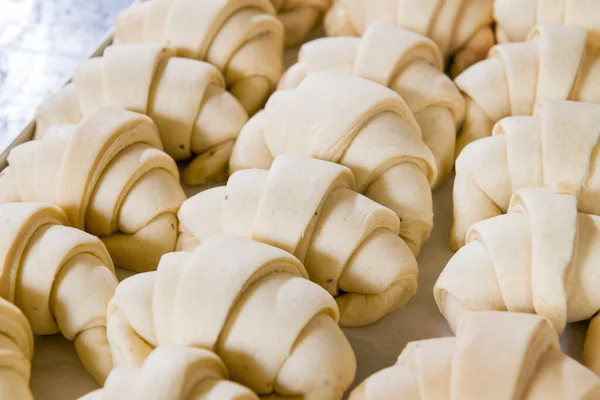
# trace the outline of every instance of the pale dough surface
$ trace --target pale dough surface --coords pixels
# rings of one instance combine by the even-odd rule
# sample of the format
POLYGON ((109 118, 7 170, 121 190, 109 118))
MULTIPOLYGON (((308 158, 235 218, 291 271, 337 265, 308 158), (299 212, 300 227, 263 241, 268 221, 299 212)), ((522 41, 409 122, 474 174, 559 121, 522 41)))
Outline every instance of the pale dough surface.
MULTIPOLYGON (((409 341, 452 335, 452 331, 444 318, 439 312, 432 294, 433 286, 439 274, 453 254, 448 246, 448 241, 452 212, 452 189, 453 179, 449 179, 434 194, 434 227, 431 236, 424 246, 418 258, 419 266, 419 287, 417 293, 404 308, 367 327, 344 329, 356 354, 358 366, 355 384, 359 383, 372 374, 381 369, 393 365, 401 351, 409 341)), ((83 368, 78 360, 71 343, 61 337, 55 336, 38 337, 35 342, 31 387, 36 400, 66 400, 77 399, 80 395, 97 388, 96 384, 83 368)), ((561 346, 563 351, 578 361, 582 361, 582 348, 587 328, 587 323, 575 323, 568 325, 561 338, 561 346)), ((118 271, 119 279, 128 275, 122 271, 118 271)), ((188 197, 197 191, 187 191, 188 197)))

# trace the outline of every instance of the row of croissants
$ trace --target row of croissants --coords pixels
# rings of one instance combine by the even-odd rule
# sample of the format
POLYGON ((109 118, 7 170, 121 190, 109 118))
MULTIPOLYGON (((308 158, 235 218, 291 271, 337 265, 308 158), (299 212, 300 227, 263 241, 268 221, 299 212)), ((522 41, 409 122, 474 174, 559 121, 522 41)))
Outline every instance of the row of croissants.
POLYGON ((348 392, 356 376, 356 356, 341 328, 370 325, 404 306, 417 291, 419 251, 433 229, 433 192, 455 172, 451 247, 457 251, 439 277, 432 295, 456 336, 408 343, 394 366, 376 373, 351 391, 350 400, 600 399, 600 290, 600 134, 600 2, 591 0, 151 0, 133 5, 117 18, 113 44, 78 67, 71 82, 37 108, 34 138, 12 149, 0 180, 0 398, 28 399, 34 336, 60 333, 72 342, 81 363, 102 388, 81 399, 208 400, 276 399, 339 400, 348 392), (585 367, 561 352, 558 339, 568 322, 591 320, 583 350, 585 367), (323 26, 327 37, 306 42, 300 49, 297 62, 284 72, 284 47, 300 44, 323 26), (228 181, 187 198, 191 186, 228 181), (135 274, 119 282, 115 268, 135 274))

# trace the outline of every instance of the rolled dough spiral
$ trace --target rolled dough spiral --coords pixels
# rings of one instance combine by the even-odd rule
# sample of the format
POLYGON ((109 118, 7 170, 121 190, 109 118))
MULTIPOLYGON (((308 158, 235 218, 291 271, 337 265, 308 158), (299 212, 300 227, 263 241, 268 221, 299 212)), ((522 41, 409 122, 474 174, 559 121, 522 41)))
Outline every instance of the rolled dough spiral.
POLYGON ((349 400, 424 400, 428 399, 445 400, 483 399, 496 400, 571 400, 597 399, 600 395, 600 379, 592 372, 561 352, 557 335, 548 320, 536 315, 487 311, 469 313, 460 321, 455 337, 424 340, 409 343, 399 356, 397 364, 374 374, 355 389, 350 396, 349 400))
POLYGON ((251 115, 261 108, 276 84, 283 71, 284 26, 277 18, 275 9, 270 0, 152 0, 135 4, 118 15, 115 30, 115 43, 162 42, 174 47, 180 57, 202 60, 214 65, 223 73, 229 90, 251 115))
POLYGON ((400 235, 416 255, 422 243, 429 236, 432 226, 432 208, 431 187, 438 178, 434 155, 421 139, 421 129, 414 115, 402 98, 390 89, 368 80, 337 71, 311 73, 296 89, 277 91, 269 100, 264 110, 252 118, 244 127, 235 145, 230 162, 230 172, 251 168, 269 169, 274 157, 284 154, 302 155, 334 162, 349 167, 356 179, 358 192, 389 208, 401 218, 400 235))
POLYGON ((27 319, 17 307, 0 297, 0 398, 7 399, 33 400, 32 394, 28 386, 31 373, 31 361, 33 356, 34 342, 32 331, 27 319))
POLYGON ((361 38, 351 37, 321 38, 308 43, 301 47, 297 63, 288 69, 279 82, 278 89, 296 88, 307 75, 320 71, 334 70, 346 72, 381 84, 392 89, 404 99, 412 111, 423 132, 423 140, 435 157, 438 173, 434 187, 438 186, 449 176, 454 164, 455 145, 457 131, 464 117, 464 99, 454 84, 443 72, 443 59, 441 53, 435 43, 426 37, 388 23, 374 22, 365 31, 361 38))
POLYGON ((328 36, 361 36, 370 25, 377 21, 392 23, 433 39, 441 50, 446 63, 450 63, 451 76, 455 76, 472 64, 484 58, 495 41, 493 30, 490 25, 493 21, 493 0, 335 0, 325 19, 325 31, 328 36))
POLYGON ((222 360, 215 354, 207 350, 178 345, 167 345, 159 347, 153 351, 139 368, 117 368, 111 371, 103 388, 82 396, 80 400, 194 400, 258 400, 258 396, 246 388, 238 384, 227 380, 228 372, 222 360))
POLYGON ((215 67, 205 62, 176 57, 172 48, 153 43, 112 45, 106 48, 103 56, 86 60, 75 71, 72 83, 46 100, 36 111, 36 138, 41 138, 50 127, 56 124, 77 124, 85 116, 106 105, 119 107, 147 115, 153 120, 158 129, 165 152, 178 161, 191 161, 184 169, 182 179, 186 184, 193 185, 203 183, 209 180, 222 180, 226 175, 227 166, 234 141, 247 119, 247 114, 235 98, 225 90, 225 80, 215 67))
POLYGON ((527 42, 498 44, 491 49, 488 58, 472 66, 454 80, 465 97, 466 112, 465 119, 457 140, 457 154, 469 143, 491 134, 494 123, 507 116, 531 115, 537 105, 553 100, 570 100, 591 103, 600 103, 600 51, 586 47, 587 30, 574 26, 544 25, 535 28, 530 34, 527 42))
POLYGON ((309 34, 313 32, 321 21, 325 11, 330 7, 331 0, 270 0, 278 12, 278 16, 285 28, 285 43, 286 47, 293 47, 301 44, 309 34))
POLYGON ((108 249, 116 265, 135 271, 155 270, 161 255, 174 250, 177 237, 177 210, 186 197, 179 183, 179 174, 174 160, 163 152, 159 134, 154 124, 148 117, 119 108, 103 107, 84 117, 79 125, 61 125, 47 132, 41 140, 30 141, 14 148, 8 156, 9 165, 0 175, 0 204, 13 201, 26 201, 47 202, 58 206, 64 210, 72 226, 100 237, 108 249))
POLYGON ((106 335, 106 309, 117 285, 113 264, 106 248, 98 238, 68 225, 67 215, 56 206, 43 203, 9 203, 0 206, 0 219, 2 226, 0 233, 0 297, 7 299, 21 309, 29 321, 34 334, 47 335, 61 332, 66 338, 75 342, 75 349, 84 366, 99 383, 103 383, 112 366, 111 356, 106 335))
POLYGON ((409 248, 398 235, 400 222, 396 214, 355 191, 355 181, 350 170, 338 164, 300 156, 282 155, 275 159, 269 171, 256 169, 238 171, 232 175, 226 187, 214 188, 200 193, 184 202, 178 214, 181 232, 177 249, 190 251, 208 238, 220 232, 246 237, 280 248, 296 256, 306 267, 310 279, 326 289, 336 300, 340 309, 340 326, 360 326, 372 323, 404 305, 416 291, 418 270, 417 263, 409 248))

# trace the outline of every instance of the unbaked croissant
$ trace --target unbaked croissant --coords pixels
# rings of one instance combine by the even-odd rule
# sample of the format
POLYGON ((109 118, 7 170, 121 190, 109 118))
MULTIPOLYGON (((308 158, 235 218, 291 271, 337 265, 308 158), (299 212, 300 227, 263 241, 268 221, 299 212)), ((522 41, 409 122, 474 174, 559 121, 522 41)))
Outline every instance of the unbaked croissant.
POLYGON ((0 206, 0 219, 2 226, 0 233, 0 297, 7 299, 21 309, 29 321, 34 334, 45 335, 61 332, 67 339, 74 341, 77 353, 84 366, 99 383, 103 382, 112 367, 111 356, 106 335, 106 309, 117 285, 113 264, 106 248, 98 238, 82 231, 68 226, 67 215, 57 207, 43 203, 9 203, 0 206))
POLYGON ((470 142, 490 135, 494 123, 507 116, 524 115, 531 115, 536 105, 549 100, 569 100, 593 103, 600 103, 600 52, 586 47, 586 29, 571 26, 545 25, 538 27, 531 32, 527 42, 499 44, 491 49, 489 58, 473 65, 454 80, 465 96, 466 113, 465 120, 457 139, 457 152, 459 152, 470 142))
POLYGON ((164 255, 157 271, 133 276, 120 283, 108 309, 108 337, 116 367, 139 367, 155 346, 169 344, 181 344, 215 351, 223 360, 233 380, 248 387, 260 395, 274 394, 276 398, 290 396, 320 399, 339 399, 352 382, 355 374, 356 361, 351 347, 338 325, 338 308, 332 297, 322 288, 308 280, 306 270, 296 258, 280 249, 244 238, 221 234, 207 239, 193 252, 177 252, 164 255))
POLYGON ((175 48, 179 57, 198 59, 214 65, 224 74, 228 89, 241 103, 250 115, 260 109, 275 86, 283 70, 284 27, 277 18, 275 9, 269 0, 152 0, 135 4, 124 11, 117 18, 114 37, 115 43, 154 42, 167 43, 175 48))
POLYGON ((17 307, 0 297, 0 398, 5 399, 33 400, 31 392, 28 386, 31 373, 31 361, 33 356, 34 344, 33 336, 30 325, 25 317, 17 307))
POLYGON ((146 43, 108 46, 104 52, 104 56, 84 61, 75 71, 73 83, 45 101, 36 112, 36 137, 43 137, 48 128, 55 124, 77 124, 85 116, 106 105, 120 107, 150 116, 157 126, 165 152, 178 161, 193 160, 185 168, 181 178, 185 184, 194 185, 210 180, 218 180, 226 175, 227 165, 234 141, 247 119, 247 114, 235 98, 225 90, 225 81, 216 68, 206 62, 173 57, 173 49, 160 44, 146 43))
POLYGON ((8 156, 9 166, 0 173, 0 204, 13 201, 39 201, 57 205, 65 211, 72 226, 100 237, 108 249, 116 265, 135 271, 155 270, 162 253, 173 251, 176 243, 178 226, 176 212, 186 197, 179 183, 179 174, 174 160, 163 152, 159 135, 155 125, 148 117, 119 108, 103 107, 86 116, 78 126, 62 125, 48 131, 42 139, 28 142, 14 148, 8 156))
POLYGON ((116 368, 111 371, 103 388, 82 396, 80 400, 197 400, 203 399, 226 400, 258 400, 257 395, 241 385, 227 380, 228 372, 222 360, 215 354, 207 350, 179 345, 168 345, 159 347, 153 351, 139 368, 116 368))
POLYGON ((238 171, 232 175, 226 187, 214 188, 200 193, 184 202, 178 214, 181 232, 177 249, 191 250, 212 235, 222 232, 250 238, 282 249, 296 256, 306 267, 310 279, 326 289, 336 300, 340 309, 340 326, 360 326, 372 323, 404 305, 416 291, 418 270, 416 261, 408 246, 397 236, 400 225, 399 217, 390 210, 355 192, 355 181, 349 169, 334 163, 305 157, 283 155, 276 158, 269 171, 257 169, 238 171))
POLYGON ((423 141, 431 149, 436 160, 438 174, 435 187, 447 178, 453 168, 456 137, 457 131, 464 117, 464 101, 459 91, 454 84, 443 72, 443 59, 439 49, 431 39, 387 23, 375 22, 366 29, 362 38, 349 37, 325 38, 317 39, 302 46, 297 63, 286 72, 279 83, 278 89, 287 89, 295 87, 308 75, 318 71, 333 70, 342 71, 374 81, 390 88, 403 97, 414 114, 423 132, 423 141))
POLYGON ((467 230, 475 223, 506 212, 511 196, 516 190, 531 187, 560 185, 568 187, 577 195, 579 211, 600 216, 600 160, 598 146, 600 131, 600 105, 565 101, 548 101, 536 110, 535 116, 508 117, 503 119, 494 127, 494 136, 476 141, 467 146, 457 159, 454 189, 454 216, 450 244, 455 251, 464 245, 467 230))
POLYGON ((380 371, 368 378, 351 393, 349 400, 434 400, 481 400, 588 400, 600 398, 600 379, 591 371, 561 352, 557 335, 548 320, 538 315, 487 311, 489 312, 470 312, 460 321, 455 337, 431 339, 412 342, 407 345, 400 355, 396 365, 380 371))
POLYGON ((302 43, 310 33, 314 31, 318 24, 321 20, 325 11, 330 7, 331 0, 270 0, 273 4, 278 12, 278 16, 285 28, 285 43, 286 47, 293 47, 302 43))
MULTIPOLYGON (((567 323, 589 319, 600 310, 600 294, 596 287, 600 277, 600 216, 577 212, 577 198, 571 193, 560 194, 549 188, 530 188, 519 191, 512 197, 508 213, 477 223, 469 229, 466 240, 467 244, 456 253, 441 274, 434 288, 434 295, 439 308, 454 329, 463 315, 470 310, 491 310, 535 313, 546 316, 560 334, 567 323)), ((586 362, 596 373, 600 372, 600 336, 592 331, 591 343, 586 349, 586 362)))
POLYGON ((250 168, 268 169, 276 156, 283 154, 303 155, 335 162, 350 168, 356 178, 358 192, 389 208, 399 216, 401 221, 400 234, 415 254, 419 251, 421 244, 430 235, 433 214, 430 184, 436 183, 437 171, 433 154, 421 139, 421 129, 410 109, 398 94, 382 85, 341 72, 318 72, 308 76, 296 89, 277 91, 269 100, 264 110, 252 118, 244 127, 235 144, 230 162, 230 172, 250 168))
POLYGON ((540 24, 554 24, 580 26, 589 30, 588 45, 598 48, 600 44, 600 2, 593 0, 561 0, 555 1, 533 0, 494 0, 494 17, 496 24, 496 37, 499 42, 518 42, 525 41, 529 33, 534 26, 540 24))
POLYGON ((493 31, 490 25, 493 21, 493 0, 336 0, 324 20, 326 35, 331 36, 361 36, 372 23, 378 21, 392 23, 433 39, 440 48, 446 62, 451 64, 451 76, 455 76, 472 64, 484 58, 495 41, 493 31))

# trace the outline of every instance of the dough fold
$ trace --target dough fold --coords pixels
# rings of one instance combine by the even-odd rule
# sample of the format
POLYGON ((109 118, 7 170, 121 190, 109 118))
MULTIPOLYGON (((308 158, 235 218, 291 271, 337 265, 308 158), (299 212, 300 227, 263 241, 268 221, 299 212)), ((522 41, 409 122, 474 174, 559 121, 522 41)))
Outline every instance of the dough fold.
POLYGON ((253 117, 244 127, 234 146, 230 163, 230 173, 243 169, 256 168, 269 169, 274 158, 283 154, 302 155, 338 163, 349 168, 356 178, 357 191, 395 212, 401 219, 400 235, 410 247, 414 254, 418 253, 422 243, 429 235, 432 227, 432 209, 431 186, 437 181, 437 170, 434 155, 421 139, 421 129, 413 113, 401 97, 390 89, 365 79, 336 71, 310 73, 295 89, 277 91, 269 100, 265 109, 253 117))
POLYGON ((456 337, 448 337, 409 342, 401 353, 395 365, 380 371, 369 377, 351 393, 349 400, 390 400, 399 399, 422 400, 430 399, 441 400, 487 399, 494 400, 574 400, 595 399, 600 397, 600 378, 591 371, 561 352, 557 335, 549 321, 541 316, 521 313, 508 313, 488 311, 466 313, 457 326, 456 337))
POLYGON ((207 350, 177 345, 167 345, 156 348, 139 368, 129 367, 115 368, 109 375, 103 388, 97 390, 82 396, 79 400, 104 400, 108 399, 121 400, 200 400, 204 399, 241 400, 258 400, 258 396, 243 386, 228 380, 228 372, 222 360, 215 354, 207 350))
POLYGON ((9 165, 0 176, 0 204, 12 201, 44 202, 56 205, 64 210, 72 226, 100 237, 107 247, 115 265, 135 271, 155 270, 162 254, 174 250, 177 237, 177 210, 186 197, 179 183, 179 175, 175 161, 164 152, 156 126, 148 117, 115 107, 101 107, 87 116, 77 125, 58 125, 48 131, 41 140, 30 141, 14 148, 8 156, 9 165))
MULTIPOLYGON (((68 225, 67 215, 58 207, 43 203, 9 203, 0 206, 0 219, 2 223, 0 234, 0 296, 19 307, 29 322, 34 335, 48 335, 60 332, 68 339, 75 342, 76 351, 84 366, 101 385, 112 367, 111 355, 106 336, 106 309, 117 285, 113 264, 105 246, 98 238, 68 225)), ((21 347, 24 340, 22 336, 17 343, 21 347)))
POLYGON ((270 0, 277 11, 279 17, 285 28, 285 47, 294 47, 302 44, 309 35, 314 32, 321 22, 325 11, 330 7, 331 0, 270 0))
MULTIPOLYGON (((466 238, 467 244, 456 253, 441 274, 434 288, 434 295, 438 306, 452 327, 456 327, 463 314, 470 310, 491 310, 536 313, 547 317, 558 333, 562 332, 566 323, 590 319, 600 310, 600 297, 597 290, 597 283, 600 278, 598 267, 600 263, 600 216, 577 212, 577 200, 573 193, 557 193, 551 188, 531 188, 518 191, 513 195, 507 214, 476 223, 469 230, 466 238)), ((594 329, 590 329, 586 343, 585 363, 595 371, 600 373, 600 353, 595 345, 600 339, 594 329)))
POLYGON ((536 108, 534 116, 518 116, 504 118, 494 126, 493 136, 476 141, 467 146, 456 161, 456 176, 453 191, 454 205, 450 244, 455 251, 464 245, 467 231, 476 222, 488 219, 506 212, 512 194, 519 189, 534 187, 561 187, 576 195, 579 211, 600 216, 600 185, 598 141, 600 133, 600 105, 566 101, 547 101, 536 108))
POLYGON ((28 385, 31 373, 31 361, 33 356, 34 344, 34 340, 31 328, 26 318, 18 308, 0 296, 0 398, 7 399, 34 400, 28 385))
POLYGON ((335 301, 325 290, 308 280, 306 270, 296 258, 280 249, 241 237, 219 234, 206 240, 193 252, 177 252, 164 255, 157 271, 133 276, 121 282, 108 308, 108 337, 116 367, 138 367, 155 347, 170 344, 179 344, 211 350, 222 358, 233 380, 246 386, 260 395, 274 395, 276 399, 299 395, 305 398, 340 399, 354 379, 356 363, 353 351, 337 323, 339 314, 335 301))
POLYGON ((488 51, 495 42, 494 34, 491 25, 493 21, 493 0, 334 0, 334 4, 327 13, 324 22, 326 36, 362 36, 369 26, 377 21, 391 23, 428 37, 435 41, 441 50, 445 61, 449 65, 450 75, 454 77, 472 64, 485 58, 488 51))
POLYGON ((498 44, 490 50, 488 58, 472 66, 454 80, 465 97, 466 115, 457 140, 457 155, 461 152, 467 144, 491 134, 494 123, 507 116, 532 115, 536 106, 548 101, 559 100, 569 100, 590 103, 600 103, 600 51, 585 46, 589 35, 584 28, 575 26, 541 25, 533 29, 526 42, 498 44))
POLYGON ((221 232, 249 238, 280 248, 294 255, 304 264, 311 280, 324 288, 336 298, 340 311, 340 326, 360 326, 372 323, 404 305, 416 291, 418 270, 417 263, 408 246, 398 235, 400 222, 396 214, 355 191, 355 181, 349 169, 338 164, 306 157, 282 155, 275 159, 270 170, 250 169, 236 172, 230 178, 226 187, 213 188, 200 193, 185 201, 179 211, 180 231, 178 250, 191 251, 211 236, 221 232))
MULTIPOLYGON (((240 102, 250 115, 259 110, 275 87, 277 82, 283 71, 283 50, 285 38, 284 26, 278 19, 273 4, 268 0, 153 0, 133 5, 121 13, 117 18, 115 29, 115 43, 161 42, 174 47, 178 56, 205 61, 217 67, 225 77, 228 89, 240 102)), ((285 9, 292 9, 288 4, 285 9)))
POLYGON ((388 87, 402 96, 413 113, 422 130, 424 143, 430 148, 435 158, 438 172, 434 187, 438 186, 448 177, 454 165, 456 133, 464 118, 464 100, 455 85, 443 72, 443 60, 441 52, 435 43, 426 37, 388 23, 374 22, 365 31, 362 38, 352 37, 320 38, 301 46, 298 62, 287 70, 278 84, 278 89, 288 89, 297 87, 306 76, 315 72, 331 70, 345 72, 368 79, 388 87))
POLYGON ((600 3, 594 0, 564 0, 550 1, 528 0, 495 0, 494 5, 494 17, 496 24, 496 37, 499 42, 521 42, 526 40, 529 33, 535 25, 552 24, 583 27, 588 30, 588 45, 600 49, 600 3))
POLYGON ((165 152, 178 161, 190 161, 183 170, 182 180, 190 186, 216 180, 224 180, 227 174, 227 167, 233 143, 247 119, 247 114, 239 102, 226 90, 224 78, 215 67, 208 63, 173 56, 175 49, 155 43, 139 43, 115 45, 106 48, 103 56, 86 60, 76 69, 72 82, 56 94, 48 98, 36 111, 37 128, 34 136, 39 139, 55 124, 78 124, 82 118, 105 106, 115 106, 148 115, 157 126, 165 152))

